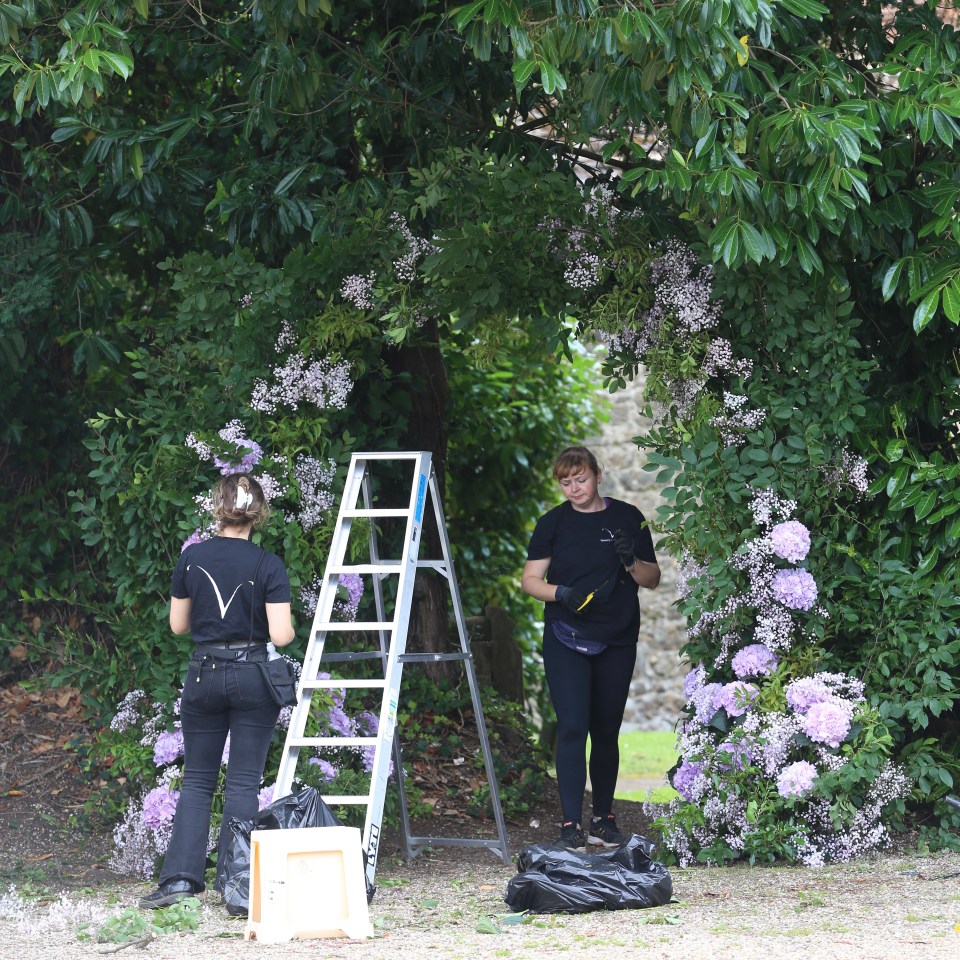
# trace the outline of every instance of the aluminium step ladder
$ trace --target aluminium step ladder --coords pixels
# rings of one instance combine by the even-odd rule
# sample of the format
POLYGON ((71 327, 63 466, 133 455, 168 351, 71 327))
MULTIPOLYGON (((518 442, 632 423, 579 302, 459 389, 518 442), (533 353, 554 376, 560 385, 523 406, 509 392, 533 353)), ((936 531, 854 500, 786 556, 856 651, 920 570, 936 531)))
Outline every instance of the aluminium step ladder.
POLYGON ((301 748, 374 748, 369 791, 358 795, 327 795, 323 798, 330 807, 353 804, 367 806, 363 838, 368 885, 374 881, 385 797, 392 758, 400 802, 401 826, 408 860, 429 846, 487 847, 509 863, 508 839, 461 601, 452 562, 450 545, 430 453, 422 452, 354 453, 351 458, 298 687, 299 701, 292 713, 273 795, 278 798, 291 792, 301 748), (401 749, 396 727, 403 666, 409 663, 462 661, 469 686, 497 832, 497 839, 412 836, 403 773, 401 749), (447 579, 459 640, 459 652, 406 654, 406 645, 416 572, 428 567, 447 579), (306 736, 315 691, 376 691, 380 698, 379 721, 375 736, 306 736), (340 577, 346 573, 371 578, 375 620, 334 620, 334 609, 340 577), (414 469, 408 502, 396 507, 373 507, 372 467, 395 468, 398 464, 414 469), (321 670, 331 665, 364 662, 380 665, 381 678, 320 678, 321 670), (382 558, 378 527, 392 520, 405 524, 399 558, 382 558), (419 558, 425 514, 430 504, 442 549, 442 559, 419 558), (338 635, 340 639, 360 634, 371 639, 360 649, 335 652, 324 651, 328 640, 338 635), (369 562, 351 563, 346 555, 356 556, 357 543, 350 538, 355 525, 361 537, 366 527, 369 562))

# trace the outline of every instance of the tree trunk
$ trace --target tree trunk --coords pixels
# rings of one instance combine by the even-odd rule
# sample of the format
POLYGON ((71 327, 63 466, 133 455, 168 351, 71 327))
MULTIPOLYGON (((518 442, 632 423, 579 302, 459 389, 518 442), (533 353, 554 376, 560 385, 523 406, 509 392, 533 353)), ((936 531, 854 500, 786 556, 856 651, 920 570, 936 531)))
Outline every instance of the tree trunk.
MULTIPOLYGON (((408 450, 430 450, 441 500, 445 489, 445 470, 448 436, 445 422, 448 394, 447 374, 439 347, 438 323, 431 320, 422 329, 428 341, 415 346, 402 346, 391 352, 388 361, 397 373, 407 373, 410 377, 410 420, 403 439, 408 450)), ((418 653, 444 652, 450 649, 449 588, 445 579, 431 570, 419 570, 416 579, 408 633, 407 650, 418 653)), ((441 541, 433 519, 432 510, 427 510, 424 517, 420 554, 422 559, 440 559, 442 555, 441 541)), ((426 672, 433 680, 454 679, 460 674, 456 663, 440 663, 426 665, 426 672)))

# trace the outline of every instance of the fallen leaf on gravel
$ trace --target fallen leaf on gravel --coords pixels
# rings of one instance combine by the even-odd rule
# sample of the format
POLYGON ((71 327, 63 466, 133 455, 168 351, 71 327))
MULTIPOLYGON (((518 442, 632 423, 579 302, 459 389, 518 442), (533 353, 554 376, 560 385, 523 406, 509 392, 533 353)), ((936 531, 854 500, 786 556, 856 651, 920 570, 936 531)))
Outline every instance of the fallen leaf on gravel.
POLYGON ((24 858, 25 860, 33 862, 45 861, 50 859, 54 856, 53 852, 37 856, 29 856, 24 858))

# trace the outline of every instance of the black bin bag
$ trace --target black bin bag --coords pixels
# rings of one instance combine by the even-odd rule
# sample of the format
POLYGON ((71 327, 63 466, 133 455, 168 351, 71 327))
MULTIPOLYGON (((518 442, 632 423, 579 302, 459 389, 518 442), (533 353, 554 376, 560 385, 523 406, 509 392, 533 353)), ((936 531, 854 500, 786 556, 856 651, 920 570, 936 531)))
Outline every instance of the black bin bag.
POLYGON ((582 854, 552 845, 528 845, 521 850, 517 861, 518 873, 509 881, 504 899, 512 911, 543 914, 560 913, 583 913, 598 910, 633 909, 664 905, 670 901, 672 894, 672 880, 665 866, 650 857, 654 845, 642 836, 634 835, 617 848, 582 854))
MULTIPOLYGON (((337 826, 342 825, 323 800, 315 788, 308 787, 296 793, 279 798, 249 820, 230 819, 227 825, 228 833, 224 868, 221 874, 225 907, 232 916, 247 916, 251 860, 251 834, 255 830, 337 826)), ((371 893, 368 886, 368 901, 371 893)))

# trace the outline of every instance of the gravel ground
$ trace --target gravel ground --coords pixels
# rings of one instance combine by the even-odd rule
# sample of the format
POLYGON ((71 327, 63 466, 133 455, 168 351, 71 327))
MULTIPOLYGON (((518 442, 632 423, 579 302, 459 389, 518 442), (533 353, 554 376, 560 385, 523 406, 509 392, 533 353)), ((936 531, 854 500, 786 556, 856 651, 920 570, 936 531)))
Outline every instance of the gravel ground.
MULTIPOLYGON (((489 850, 448 847, 425 852, 408 864, 399 854, 401 844, 385 830, 377 871, 378 890, 368 910, 375 936, 363 941, 332 939, 269 944, 243 940, 245 922, 229 916, 216 895, 204 896, 198 932, 164 934, 139 947, 77 940, 77 928, 86 920, 94 931, 132 906, 153 886, 118 877, 109 870, 110 832, 84 832, 79 825, 91 789, 66 742, 85 732, 77 699, 63 692, 31 691, 13 686, 0 692, 0 960, 88 960, 112 954, 169 960, 276 960, 303 957, 397 960, 432 957, 441 960, 534 960, 589 951, 589 960, 628 960, 634 956, 673 960, 921 960, 960 960, 960 852, 927 856, 885 855, 851 864, 814 869, 795 867, 738 867, 673 870, 674 901, 660 908, 563 916, 532 916, 514 926, 497 918, 509 910, 502 898, 515 866, 501 863, 489 850)), ((510 845, 514 854, 527 842, 547 842, 556 836, 554 793, 548 789, 528 821, 510 825, 510 845)), ((617 801, 618 816, 624 827, 646 831, 641 804, 617 801)), ((424 830, 429 834, 469 835, 470 825, 457 820, 458 830, 424 830)))
MULTIPOLYGON (((177 960, 190 957, 274 960, 302 957, 347 958, 362 960, 433 957, 455 960, 553 957, 588 950, 591 960, 620 960, 627 955, 686 960, 742 960, 746 958, 856 958, 866 960, 956 960, 960 955, 960 853, 905 857, 888 855, 852 864, 815 869, 792 867, 697 868, 673 871, 674 901, 661 908, 575 915, 529 916, 522 924, 506 925, 496 916, 508 912, 501 896, 515 867, 501 864, 489 851, 447 848, 425 853, 411 862, 380 858, 377 892, 369 909, 374 935, 370 940, 319 939, 272 944, 243 940, 244 921, 228 916, 215 894, 204 898, 198 932, 165 934, 142 946, 123 947, 122 954, 177 960), (482 933, 477 924, 490 928, 489 917, 500 932, 482 933)), ((44 960, 77 960, 119 952, 117 944, 77 941, 74 929, 81 918, 118 914, 151 888, 145 884, 116 882, 99 888, 70 891, 68 906, 36 901, 18 916, 10 916, 10 896, 0 900, 0 958, 14 960, 43 956, 44 960)))

